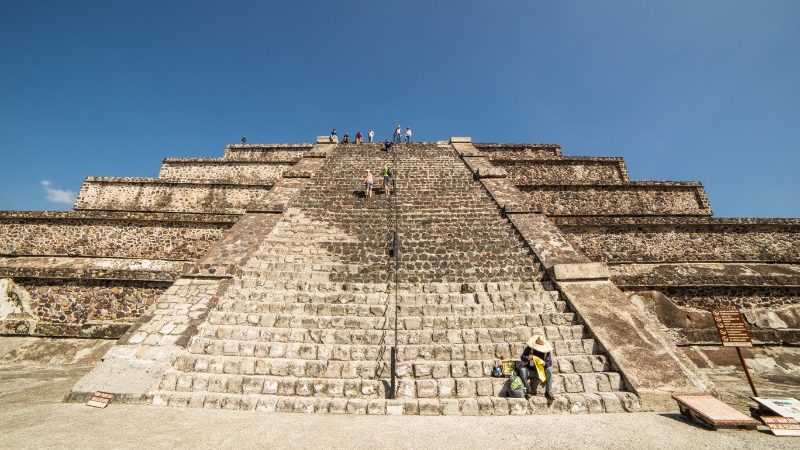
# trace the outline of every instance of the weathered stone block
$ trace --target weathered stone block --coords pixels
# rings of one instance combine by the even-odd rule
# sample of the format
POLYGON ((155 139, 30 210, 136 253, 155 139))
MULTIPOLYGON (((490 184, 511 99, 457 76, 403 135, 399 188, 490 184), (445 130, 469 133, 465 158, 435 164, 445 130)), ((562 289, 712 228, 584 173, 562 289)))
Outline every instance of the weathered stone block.
POLYGON ((432 398, 438 396, 438 384, 436 380, 420 380, 416 382, 417 394, 416 396, 419 398, 432 398))
POLYGON ((566 263, 562 264, 555 264, 552 269, 553 276, 556 281, 571 281, 594 280, 606 280, 610 278, 610 273, 607 265, 603 263, 566 263))
POLYGON ((429 416, 438 415, 442 414, 441 404, 438 400, 428 399, 420 399, 418 403, 419 403, 419 414, 429 416))

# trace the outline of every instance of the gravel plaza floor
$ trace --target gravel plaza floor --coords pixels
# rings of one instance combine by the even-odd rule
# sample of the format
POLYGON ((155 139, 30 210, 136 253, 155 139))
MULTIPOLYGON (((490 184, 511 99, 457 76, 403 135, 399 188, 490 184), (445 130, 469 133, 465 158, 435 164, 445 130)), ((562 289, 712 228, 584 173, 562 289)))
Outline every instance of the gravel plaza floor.
MULTIPOLYGON (((105 409, 96 409, 80 404, 61 403, 63 396, 74 382, 92 367, 88 364, 48 364, 5 361, 0 369, 0 448, 273 448, 513 448, 538 446, 544 448, 725 448, 800 448, 800 438, 776 438, 762 431, 711 431, 682 420, 677 413, 658 414, 652 413, 487 417, 457 417, 313 415, 160 407, 140 405, 112 404, 105 409)), ((93 349, 100 354, 105 347, 93 349)))

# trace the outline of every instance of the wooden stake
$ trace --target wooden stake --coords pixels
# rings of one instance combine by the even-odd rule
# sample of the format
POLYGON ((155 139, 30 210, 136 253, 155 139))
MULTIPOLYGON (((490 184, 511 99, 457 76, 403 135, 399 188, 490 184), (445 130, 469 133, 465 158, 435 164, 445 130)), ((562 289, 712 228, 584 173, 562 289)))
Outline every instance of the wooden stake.
POLYGON ((746 365, 745 361, 741 352, 740 347, 736 346, 736 350, 743 368, 746 375, 747 380, 755 397, 759 396, 753 382, 747 366, 746 365))

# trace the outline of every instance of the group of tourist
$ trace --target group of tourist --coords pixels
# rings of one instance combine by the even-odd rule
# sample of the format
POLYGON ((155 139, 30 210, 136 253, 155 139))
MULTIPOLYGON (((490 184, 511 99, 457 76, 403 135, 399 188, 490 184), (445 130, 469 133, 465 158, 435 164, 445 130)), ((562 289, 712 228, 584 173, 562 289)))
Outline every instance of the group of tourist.
MULTIPOLYGON (((383 181, 384 195, 389 196, 391 192, 391 181, 394 174, 386 162, 381 170, 383 181)), ((364 179, 365 193, 365 198, 371 198, 373 195, 374 177, 371 170, 367 169, 364 179)))
MULTIPOLYGON (((405 141, 407 143, 411 142, 412 132, 410 127, 407 126, 404 134, 400 125, 398 124, 394 132, 392 143, 393 142, 401 143, 404 135, 405 141)), ((354 143, 359 144, 363 143, 363 135, 361 131, 356 131, 354 143)), ((373 129, 368 129, 367 138, 369 143, 374 143, 375 133, 373 129)), ((337 131, 335 128, 330 131, 330 138, 331 142, 338 141, 338 136, 337 131)), ((341 143, 351 143, 350 137, 350 133, 345 133, 342 137, 341 143)), ((388 137, 385 141, 388 142, 388 137)))
MULTIPOLYGON (((393 141, 398 143, 402 142, 403 135, 401 126, 398 124, 394 132, 393 141)), ((406 127, 405 135, 405 142, 408 143, 410 142, 412 136, 412 132, 410 127, 406 127)))
MULTIPOLYGON (((363 133, 359 130, 355 135, 355 143, 359 144, 363 143, 363 133)), ((370 143, 374 142, 374 138, 375 134, 374 130, 370 129, 367 134, 368 142, 370 143)), ((338 137, 336 129, 332 129, 330 133, 330 138, 332 142, 338 140, 338 137)), ((342 138, 342 143, 350 143, 350 137, 349 133, 345 133, 342 138)))

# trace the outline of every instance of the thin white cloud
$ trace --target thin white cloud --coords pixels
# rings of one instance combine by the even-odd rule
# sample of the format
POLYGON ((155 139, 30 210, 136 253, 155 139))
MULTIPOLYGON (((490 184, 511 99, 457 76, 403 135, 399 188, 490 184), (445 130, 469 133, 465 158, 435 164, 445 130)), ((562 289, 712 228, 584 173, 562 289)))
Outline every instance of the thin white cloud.
POLYGON ((44 189, 48 200, 54 203, 70 206, 74 204, 77 198, 77 193, 73 191, 69 190, 60 189, 52 186, 52 183, 48 180, 42 180, 40 183, 44 189))

